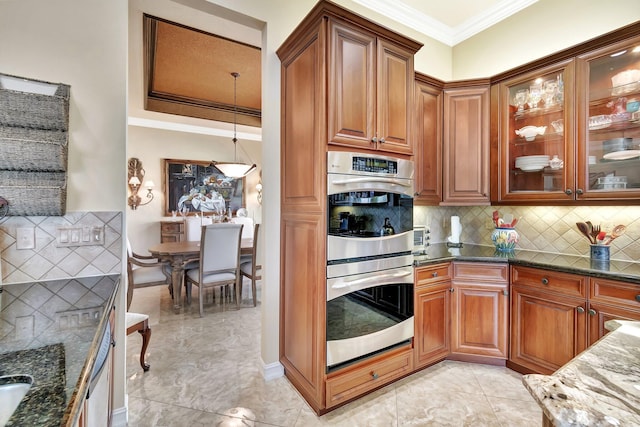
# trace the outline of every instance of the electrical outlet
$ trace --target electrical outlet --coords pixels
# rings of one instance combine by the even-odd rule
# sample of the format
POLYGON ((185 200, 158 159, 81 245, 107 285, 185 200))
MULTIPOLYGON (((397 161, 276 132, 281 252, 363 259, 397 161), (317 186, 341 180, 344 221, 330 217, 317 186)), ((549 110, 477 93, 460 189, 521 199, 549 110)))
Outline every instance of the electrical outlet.
POLYGON ((21 227, 16 229, 16 247, 18 250, 29 249, 35 249, 35 227, 21 227))

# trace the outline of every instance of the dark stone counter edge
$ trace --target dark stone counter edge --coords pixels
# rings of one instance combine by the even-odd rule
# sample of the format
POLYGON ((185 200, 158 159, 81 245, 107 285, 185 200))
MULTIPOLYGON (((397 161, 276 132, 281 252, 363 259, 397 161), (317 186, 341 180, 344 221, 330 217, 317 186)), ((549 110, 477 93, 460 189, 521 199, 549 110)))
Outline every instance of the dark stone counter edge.
POLYGON ((587 265, 590 261, 589 257, 584 257, 524 250, 517 250, 507 256, 503 254, 499 256, 492 255, 493 247, 468 244, 464 244, 465 252, 459 255, 445 254, 446 250, 437 247, 446 245, 434 244, 435 251, 434 255, 420 254, 414 254, 414 266, 418 267, 445 262, 456 261, 503 263, 532 267, 555 271, 629 282, 640 285, 640 263, 613 260, 608 263, 608 269, 592 268, 587 265), (633 266, 633 272, 628 272, 618 266, 626 267, 633 266), (545 260, 536 260, 532 258, 539 257, 545 258, 545 260))
POLYGON ((91 374, 93 370, 101 340, 109 321, 109 315, 113 307, 115 307, 115 301, 121 281, 120 277, 116 279, 113 292, 106 304, 94 337, 91 344, 90 349, 74 391, 66 408, 60 426, 75 426, 81 411, 83 403, 87 393, 91 374))

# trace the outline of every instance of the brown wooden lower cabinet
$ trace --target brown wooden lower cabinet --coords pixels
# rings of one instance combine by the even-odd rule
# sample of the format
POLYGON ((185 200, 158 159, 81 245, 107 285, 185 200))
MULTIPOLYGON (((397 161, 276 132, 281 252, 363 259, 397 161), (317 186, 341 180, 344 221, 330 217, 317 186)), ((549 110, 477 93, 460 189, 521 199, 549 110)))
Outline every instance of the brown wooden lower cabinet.
POLYGON ((511 341, 510 362, 521 366, 520 371, 550 374, 562 366, 586 348, 587 336, 586 324, 585 299, 555 294, 523 286, 514 285, 511 289, 511 341))
POLYGON ((605 322, 613 319, 640 320, 640 285, 613 280, 528 267, 512 266, 511 311, 511 346, 508 366, 522 373, 534 372, 544 374, 550 374, 565 364, 608 332, 604 326, 605 322))
POLYGON ((451 326, 451 357, 467 360, 469 356, 487 363, 504 363, 508 354, 508 264, 464 262, 457 262, 453 264, 451 326))
POLYGON ((326 405, 328 409, 344 403, 365 393, 383 386, 413 372, 413 352, 410 346, 388 352, 381 356, 350 368, 346 368, 335 375, 329 375, 326 380, 326 405))
POLYGON ((434 363, 447 357, 450 351, 450 328, 451 298, 450 263, 445 263, 416 269, 415 276, 416 285, 414 303, 414 361, 417 369, 434 363))
POLYGON ((608 333, 604 326, 605 322, 612 319, 633 320, 640 320, 640 285, 614 280, 599 278, 591 278, 590 283, 588 317, 589 315, 589 346, 608 333))

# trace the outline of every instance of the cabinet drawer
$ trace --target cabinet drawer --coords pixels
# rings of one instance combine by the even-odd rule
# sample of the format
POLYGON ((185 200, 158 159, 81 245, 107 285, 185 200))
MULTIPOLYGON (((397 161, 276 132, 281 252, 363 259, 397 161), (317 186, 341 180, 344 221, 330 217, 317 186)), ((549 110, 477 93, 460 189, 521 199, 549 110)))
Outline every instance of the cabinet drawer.
POLYGON ((400 350, 396 353, 381 358, 349 370, 327 379, 326 384, 326 404, 327 408, 335 406, 377 388, 387 384, 392 381, 408 374, 413 371, 413 350, 410 348, 400 350))
POLYGON ((182 222, 161 222, 161 233, 179 233, 177 234, 183 233, 184 229, 184 223, 182 222))
POLYGON ((508 283, 508 264, 484 263, 479 263, 475 262, 471 263, 463 262, 453 262, 453 277, 454 281, 467 281, 486 283, 492 282, 499 283, 508 283))
POLYGON ((640 285, 630 283, 599 278, 591 278, 590 296, 590 300, 597 302, 608 303, 612 304, 640 310, 640 285))
POLYGON ((415 277, 416 285, 419 286, 429 285, 430 284, 450 280, 451 277, 450 270, 451 263, 444 263, 442 264, 438 264, 427 266, 422 267, 418 267, 415 271, 415 277))
POLYGON ((586 297, 586 292, 587 278, 585 277, 572 274, 541 269, 517 266, 512 266, 511 273, 511 283, 514 285, 522 285, 536 288, 549 290, 567 295, 582 297, 586 297))

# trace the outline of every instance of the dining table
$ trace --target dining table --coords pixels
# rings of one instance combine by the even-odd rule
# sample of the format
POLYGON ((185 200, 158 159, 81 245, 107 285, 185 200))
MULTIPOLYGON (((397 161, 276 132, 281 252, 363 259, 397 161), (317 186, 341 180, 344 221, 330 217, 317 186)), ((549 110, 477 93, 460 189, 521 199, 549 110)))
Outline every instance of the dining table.
MULTIPOLYGON (((200 253, 200 241, 181 241, 177 242, 166 242, 157 244, 148 248, 149 253, 160 260, 169 262, 172 268, 171 277, 171 285, 174 309, 174 312, 178 312, 182 307, 181 291, 185 266, 188 262, 199 259, 200 253)), ((253 244, 253 238, 243 238, 241 241, 241 255, 252 254, 253 244)))

